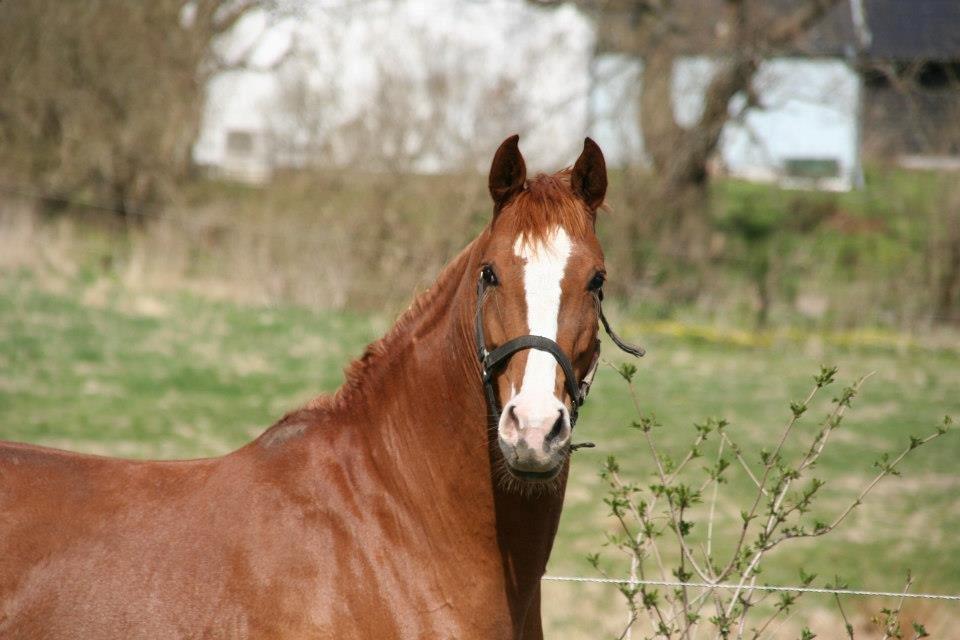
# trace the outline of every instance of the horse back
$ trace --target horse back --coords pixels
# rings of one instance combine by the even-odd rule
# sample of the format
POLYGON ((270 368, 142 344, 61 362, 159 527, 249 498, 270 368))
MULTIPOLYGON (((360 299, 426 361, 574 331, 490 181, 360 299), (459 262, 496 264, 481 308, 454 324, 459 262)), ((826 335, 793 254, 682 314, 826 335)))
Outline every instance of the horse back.
MULTIPOLYGON (((0 447, 0 638, 13 631, 15 637, 75 637, 85 620, 92 626, 84 630, 105 637, 123 637, 122 627, 135 620, 137 606, 149 615, 149 600, 162 601, 174 581, 185 579, 182 568, 175 576, 165 567, 167 561, 189 552, 190 558, 178 558, 177 566, 203 572, 203 541, 190 536, 210 521, 211 513, 200 513, 198 505, 206 499, 202 487, 219 466, 216 459, 181 462, 134 461, 78 454, 24 444, 1 442, 0 447), (51 629, 50 621, 60 620, 73 628, 51 629), (122 620, 110 621, 108 611, 115 611, 122 620)), ((158 627, 178 636, 175 619, 158 627)))
MULTIPOLYGON (((482 603, 501 602, 497 580, 471 581, 471 589, 440 589, 431 545, 420 526, 421 517, 380 489, 371 461, 352 455, 338 461, 322 447, 309 446, 304 438, 283 441, 255 444, 218 459, 169 462, 133 461, 82 455, 20 444, 0 443, 0 638, 119 638, 386 637, 503 637, 489 630, 510 628, 503 612, 492 615, 482 603), (449 605, 451 596, 464 601, 455 609, 449 605)), ((467 549, 457 553, 467 561, 486 563, 490 559, 467 549)), ((457 549, 472 540, 457 537, 457 549)))

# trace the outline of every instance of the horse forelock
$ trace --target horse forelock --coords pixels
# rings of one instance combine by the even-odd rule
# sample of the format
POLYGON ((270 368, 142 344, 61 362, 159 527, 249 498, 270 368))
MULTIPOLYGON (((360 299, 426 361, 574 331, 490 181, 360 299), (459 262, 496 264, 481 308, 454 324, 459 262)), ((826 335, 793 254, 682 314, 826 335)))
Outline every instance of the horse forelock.
POLYGON ((593 217, 582 200, 573 193, 570 186, 571 167, 553 174, 539 174, 527 182, 524 190, 515 196, 499 214, 495 223, 498 227, 503 225, 505 231, 517 238, 524 244, 543 242, 558 228, 562 228, 572 240, 581 239, 593 232, 593 217))

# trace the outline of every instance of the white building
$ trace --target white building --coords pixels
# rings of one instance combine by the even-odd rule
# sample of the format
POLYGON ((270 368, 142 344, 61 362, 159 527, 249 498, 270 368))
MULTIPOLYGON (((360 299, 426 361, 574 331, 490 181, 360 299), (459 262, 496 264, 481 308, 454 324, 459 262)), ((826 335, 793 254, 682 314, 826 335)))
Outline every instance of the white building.
MULTIPOLYGON (((296 17, 269 24, 263 15, 241 24, 230 45, 240 50, 259 38, 254 57, 267 70, 226 73, 211 82, 203 129, 194 151, 197 162, 239 179, 262 180, 277 166, 315 161, 377 169, 381 155, 420 171, 441 171, 473 164, 482 169, 499 141, 518 130, 532 170, 554 170, 574 158, 586 133, 596 138, 612 166, 645 162, 637 110, 642 68, 638 62, 614 54, 591 59, 594 43, 593 23, 570 6, 544 11, 520 0, 442 2, 408 0, 404 2, 372 2, 350 11, 328 9, 319 1, 296 17)), ((759 180, 782 180, 809 167, 834 176, 817 186, 848 189, 857 165, 857 75, 841 60, 776 59, 763 65, 755 85, 764 109, 752 109, 726 127, 721 142, 722 166, 732 174, 759 180)), ((674 109, 680 124, 696 120, 713 63, 708 58, 687 58, 674 68, 674 109)))

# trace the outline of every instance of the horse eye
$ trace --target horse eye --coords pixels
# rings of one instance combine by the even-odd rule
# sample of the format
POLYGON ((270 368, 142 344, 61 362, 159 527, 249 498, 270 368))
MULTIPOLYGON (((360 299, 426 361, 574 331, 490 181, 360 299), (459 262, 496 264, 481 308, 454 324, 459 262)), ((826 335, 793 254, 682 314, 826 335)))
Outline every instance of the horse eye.
POLYGON ((484 265, 481 270, 481 276, 485 283, 491 286, 495 286, 499 284, 499 281, 491 265, 484 265))
POLYGON ((605 281, 605 274, 602 272, 597 272, 590 281, 588 285, 588 290, 593 291, 597 291, 601 289, 605 281))

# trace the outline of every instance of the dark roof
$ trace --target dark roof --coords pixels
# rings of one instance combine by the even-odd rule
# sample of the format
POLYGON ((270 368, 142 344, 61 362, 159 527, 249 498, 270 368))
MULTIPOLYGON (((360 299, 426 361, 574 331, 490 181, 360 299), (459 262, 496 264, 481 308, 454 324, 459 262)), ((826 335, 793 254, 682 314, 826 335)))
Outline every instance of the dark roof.
MULTIPOLYGON (((870 38, 864 49, 867 59, 908 62, 913 61, 960 61, 960 0, 861 0, 870 38)), ((855 52, 859 41, 852 20, 852 4, 858 0, 842 0, 799 42, 783 53, 801 55, 843 57, 855 52)), ((600 51, 642 53, 643 43, 637 43, 635 27, 639 21, 635 8, 648 5, 646 0, 607 2, 617 9, 600 18, 600 51)), ((722 0, 685 0, 696 4, 695 18, 685 25, 685 34, 679 43, 678 49, 689 54, 714 54, 723 52, 715 37, 717 15, 722 15, 722 0)), ((767 6, 783 12, 794 10, 800 0, 770 0, 767 6)), ((595 9, 596 0, 579 0, 578 4, 588 10, 595 9)))
POLYGON ((943 61, 960 59, 960 0, 866 0, 867 21, 872 35, 872 42, 868 50, 869 57, 881 59, 908 60, 922 59, 943 61))

